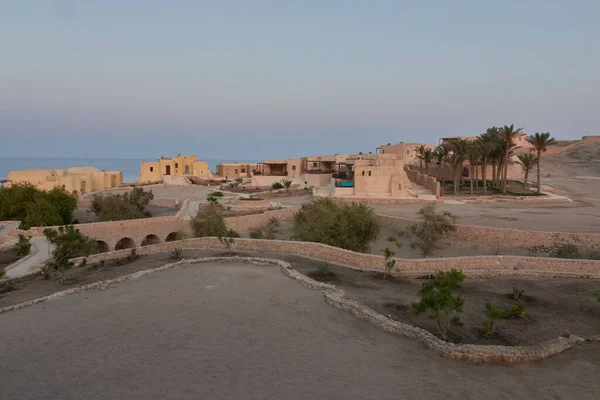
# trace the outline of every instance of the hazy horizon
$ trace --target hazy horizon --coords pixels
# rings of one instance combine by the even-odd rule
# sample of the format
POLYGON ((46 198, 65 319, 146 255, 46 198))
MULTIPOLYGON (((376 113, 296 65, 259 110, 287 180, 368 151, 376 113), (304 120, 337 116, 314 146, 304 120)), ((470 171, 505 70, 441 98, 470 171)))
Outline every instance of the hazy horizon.
POLYGON ((578 139, 585 135, 599 134, 600 52, 593 51, 600 36, 600 2, 581 0, 480 2, 474 0, 409 2, 386 0, 285 3, 263 0, 218 2, 182 0, 176 2, 55 0, 51 2, 10 2, 3 4, 0 19, 0 44, 3 50, 3 73, 0 78, 0 157, 151 159, 183 153, 196 155, 202 159, 257 159, 374 151, 378 145, 402 141, 437 143, 441 136, 478 135, 491 125, 514 124, 529 133, 550 131, 558 139, 578 139))

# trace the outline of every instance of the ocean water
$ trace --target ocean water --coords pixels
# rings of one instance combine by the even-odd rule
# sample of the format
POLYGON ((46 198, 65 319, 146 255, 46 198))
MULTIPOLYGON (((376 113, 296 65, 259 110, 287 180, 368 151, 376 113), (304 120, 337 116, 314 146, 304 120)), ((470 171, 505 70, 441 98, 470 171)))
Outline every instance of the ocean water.
MULTIPOLYGON (((140 170, 140 163, 143 161, 151 161, 151 159, 126 159, 92 158, 88 159, 80 158, 18 158, 6 157, 0 159, 0 180, 6 180, 10 170, 37 169, 61 169, 75 167, 90 166, 95 167, 101 170, 113 170, 122 171, 124 182, 131 183, 135 182, 139 178, 140 170)), ((216 172, 216 164, 231 162, 246 162, 251 163, 259 161, 208 160, 210 171, 216 172)))

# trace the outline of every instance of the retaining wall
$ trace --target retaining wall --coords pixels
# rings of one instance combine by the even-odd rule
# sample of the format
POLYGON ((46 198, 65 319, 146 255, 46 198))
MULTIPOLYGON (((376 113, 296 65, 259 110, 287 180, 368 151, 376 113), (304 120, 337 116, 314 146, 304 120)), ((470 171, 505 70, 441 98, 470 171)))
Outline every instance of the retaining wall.
MULTIPOLYGON (((571 239, 575 237, 579 239, 578 245, 589 249, 600 248, 600 235, 598 234, 555 232, 509 229, 466 225, 456 225, 456 232, 449 232, 448 239, 456 241, 508 246, 540 246, 538 245, 551 246, 557 239, 571 239)), ((405 228, 419 221, 412 219, 377 214, 384 226, 392 228, 405 228)))
MULTIPOLYGON (((397 259, 391 274, 397 276, 416 276, 454 268, 462 270, 467 276, 474 277, 509 276, 513 275, 536 276, 591 277, 600 277, 600 261, 590 260, 577 260, 535 257, 507 256, 479 256, 472 257, 437 258, 421 259, 397 259)), ((381 256, 354 252, 318 243, 290 241, 270 240, 236 239, 233 250, 292 254, 344 265, 353 269, 377 271, 384 271, 385 258, 381 256)), ((147 246, 137 250, 138 255, 165 253, 175 248, 190 249, 220 249, 224 247, 217 238, 196 238, 147 246)), ((123 258, 130 254, 128 249, 94 255, 87 258, 88 262, 95 262, 123 258)))

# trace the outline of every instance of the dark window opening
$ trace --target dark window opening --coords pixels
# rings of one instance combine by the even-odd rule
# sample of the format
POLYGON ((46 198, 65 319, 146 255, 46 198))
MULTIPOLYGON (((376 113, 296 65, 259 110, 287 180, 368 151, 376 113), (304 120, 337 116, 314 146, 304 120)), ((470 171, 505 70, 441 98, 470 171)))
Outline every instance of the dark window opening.
POLYGON ((178 168, 178 163, 175 163, 175 168, 178 168))
POLYGON ((365 171, 362 171, 362 176, 366 175, 365 174, 365 171))
POLYGON ((153 172, 153 167, 150 167, 150 172, 153 172))
POLYGON ((318 165, 318 163, 314 162, 313 163, 313 167, 317 167, 318 165))
POLYGON ((294 164, 292 167, 292 170, 296 170, 296 166, 294 164))
POLYGON ((371 171, 369 171, 368 175, 371 176, 371 171))

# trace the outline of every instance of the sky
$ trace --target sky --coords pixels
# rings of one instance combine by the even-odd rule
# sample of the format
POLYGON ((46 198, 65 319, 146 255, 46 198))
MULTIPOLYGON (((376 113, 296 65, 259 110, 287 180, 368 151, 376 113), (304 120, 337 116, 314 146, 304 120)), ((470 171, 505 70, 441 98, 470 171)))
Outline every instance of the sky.
POLYGON ((373 151, 378 145, 402 141, 438 143, 440 136, 477 135, 494 125, 514 124, 529 133, 550 131, 558 139, 575 139, 587 134, 600 134, 600 23, 600 1, 594 0, 453 0, 369 0, 237 1, 129 0, 0 0, 0 157, 154 158, 179 154, 195 154, 204 159, 256 159, 373 151))

